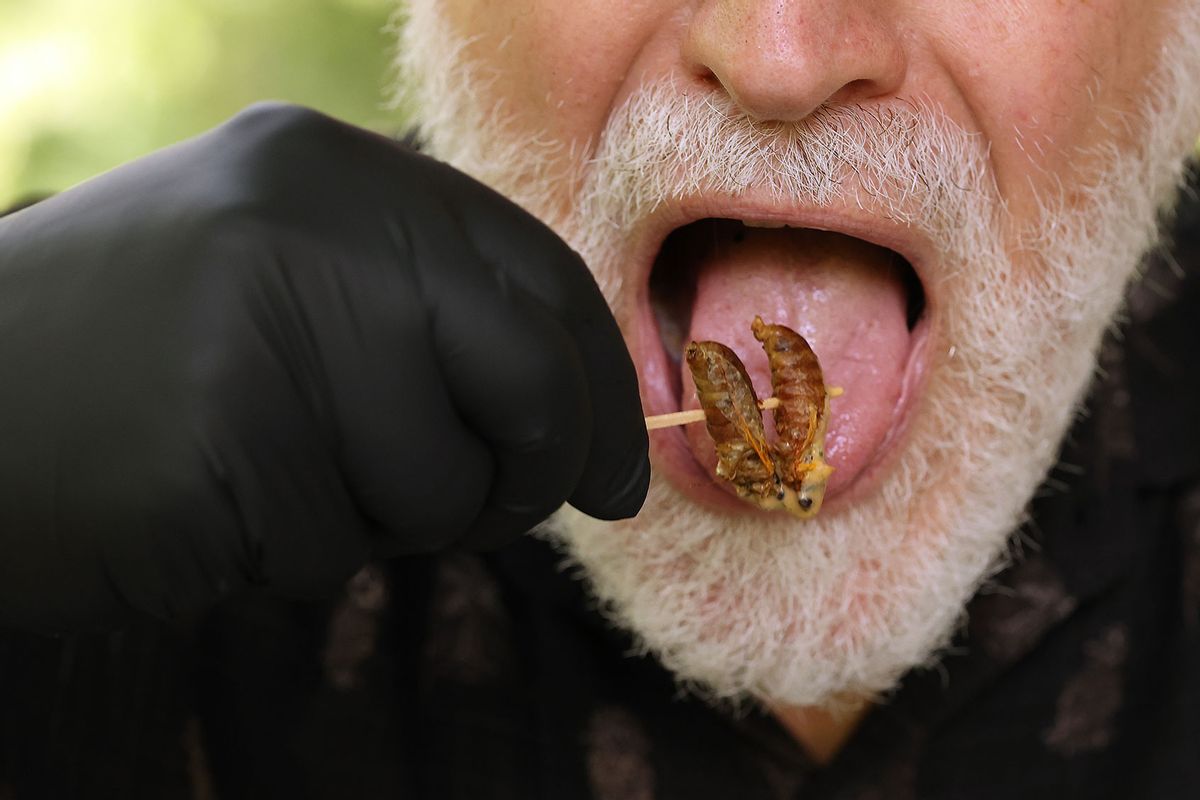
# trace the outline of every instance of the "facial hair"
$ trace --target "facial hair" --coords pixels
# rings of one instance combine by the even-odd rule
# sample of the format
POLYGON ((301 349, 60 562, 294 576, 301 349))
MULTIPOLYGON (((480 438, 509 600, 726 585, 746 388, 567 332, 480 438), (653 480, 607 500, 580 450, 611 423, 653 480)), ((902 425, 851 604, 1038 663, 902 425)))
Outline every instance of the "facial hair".
POLYGON ((990 173, 985 142, 955 125, 932 103, 890 103, 876 109, 825 107, 798 124, 752 122, 724 94, 689 95, 668 82, 644 86, 611 116, 591 158, 588 145, 529 135, 536 126, 498 110, 488 90, 496 74, 462 57, 464 47, 431 2, 413 4, 400 44, 405 88, 429 151, 503 192, 546 221, 585 257, 620 321, 631 317, 635 287, 624 284, 627 234, 661 204, 696 193, 737 194, 749 187, 817 204, 849 203, 918 228, 936 244, 940 259, 930 270, 937 335, 928 348, 928 376, 895 462, 875 493, 850 507, 810 521, 721 514, 701 508, 656 475, 641 515, 620 523, 597 522, 567 508, 543 531, 586 579, 604 611, 687 685, 712 700, 756 699, 774 704, 827 705, 842 696, 875 697, 890 690, 913 667, 934 663, 961 623, 968 599, 1011 558, 1009 544, 1087 389, 1102 334, 1120 307, 1124 289, 1156 236, 1162 212, 1175 196, 1200 122, 1200 105, 1193 90, 1200 78, 1200 11, 1183 2, 1134 124, 1136 145, 1100 144, 1104 173, 1084 177, 1060 197, 1042 197, 1038 218, 1018 224, 1008 216, 990 173))

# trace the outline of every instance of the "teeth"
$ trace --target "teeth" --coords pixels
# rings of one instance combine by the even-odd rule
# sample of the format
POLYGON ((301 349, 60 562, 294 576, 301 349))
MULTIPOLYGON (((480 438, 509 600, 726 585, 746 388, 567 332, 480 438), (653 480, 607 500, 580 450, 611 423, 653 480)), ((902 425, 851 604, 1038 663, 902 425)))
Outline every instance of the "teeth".
POLYGON ((779 221, 743 220, 743 225, 749 228, 776 229, 790 227, 784 223, 779 221))

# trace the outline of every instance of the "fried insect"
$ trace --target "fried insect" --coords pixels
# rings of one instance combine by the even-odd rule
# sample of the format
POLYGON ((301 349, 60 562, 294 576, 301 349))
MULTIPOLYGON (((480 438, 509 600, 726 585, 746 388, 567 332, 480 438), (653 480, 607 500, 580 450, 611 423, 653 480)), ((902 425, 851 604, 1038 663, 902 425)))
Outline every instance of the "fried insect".
POLYGON ((717 342, 692 342, 686 347, 685 358, 696 386, 699 400, 704 411, 707 430, 715 444, 718 458, 717 475, 731 482, 740 497, 760 505, 779 495, 780 481, 767 441, 755 390, 742 362, 730 348, 717 342))
POLYGON ((756 316, 751 327, 755 338, 761 343, 769 361, 774 396, 781 402, 773 413, 778 440, 774 450, 777 460, 777 471, 784 485, 796 492, 800 516, 813 516, 819 511, 832 468, 824 461, 824 439, 829 411, 829 396, 817 357, 803 337, 785 326, 765 324, 761 318, 756 316))
POLYGON ((768 356, 774 394, 780 402, 774 413, 778 442, 773 445, 767 443, 759 403, 750 378, 738 356, 723 344, 709 341, 689 343, 684 355, 695 383, 708 431, 715 443, 718 457, 717 475, 731 482, 738 496, 766 510, 784 509, 801 518, 810 518, 819 511, 832 468, 824 461, 824 438, 829 408, 829 396, 817 358, 803 337, 783 325, 766 325, 760 317, 756 317, 751 328, 768 356))

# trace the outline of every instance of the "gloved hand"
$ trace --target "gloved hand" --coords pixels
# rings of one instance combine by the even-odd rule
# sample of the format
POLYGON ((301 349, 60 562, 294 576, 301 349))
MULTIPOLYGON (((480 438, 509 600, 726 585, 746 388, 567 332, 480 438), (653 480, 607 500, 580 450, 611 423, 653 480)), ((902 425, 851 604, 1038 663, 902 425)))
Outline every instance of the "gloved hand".
POLYGON ((0 221, 0 625, 63 629, 104 624, 137 610, 164 617, 194 612, 248 586, 301 594, 335 586, 370 556, 496 546, 528 530, 564 502, 606 520, 636 514, 649 479, 647 444, 632 362, 602 295, 579 257, 537 220, 470 178, 383 138, 298 107, 256 106, 208 134, 141 159, 0 221))

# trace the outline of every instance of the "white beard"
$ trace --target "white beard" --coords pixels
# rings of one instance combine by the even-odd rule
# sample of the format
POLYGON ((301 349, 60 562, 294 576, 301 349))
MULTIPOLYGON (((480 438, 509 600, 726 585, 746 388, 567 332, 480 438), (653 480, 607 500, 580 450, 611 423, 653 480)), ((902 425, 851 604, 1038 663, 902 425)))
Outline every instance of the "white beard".
POLYGON ((892 689, 908 669, 934 661, 959 625, 968 599, 1009 559, 1007 544, 1022 522, 1025 507, 1052 464, 1094 369, 1096 349, 1143 254, 1156 239, 1159 213, 1175 196, 1200 116, 1200 10, 1184 2, 1163 62, 1147 88, 1136 152, 1105 146, 1106 171, 1073 188, 1085 199, 1070 209, 1047 197, 1038 220, 1016 228, 997 196, 981 142, 947 121, 934 106, 895 105, 886 119, 854 109, 824 110, 799 125, 754 125, 721 95, 688 102, 669 85, 647 86, 611 117, 593 158, 581 161, 588 146, 531 137, 529 125, 496 111, 485 66, 467 62, 432 1, 414 4, 400 50, 409 93, 429 151, 503 192, 555 227, 588 262, 619 319, 628 318, 633 290, 622 285, 625 234, 663 201, 700 189, 734 191, 753 185, 817 202, 848 201, 919 227, 939 245, 938 284, 926 287, 939 334, 929 353, 929 380, 913 409, 904 448, 876 494, 839 513, 807 521, 731 517, 700 508, 657 475, 642 513, 635 520, 605 524, 566 508, 545 532, 583 572, 604 609, 686 684, 712 699, 755 698, 776 704, 827 705, 843 695, 872 697, 892 689))

